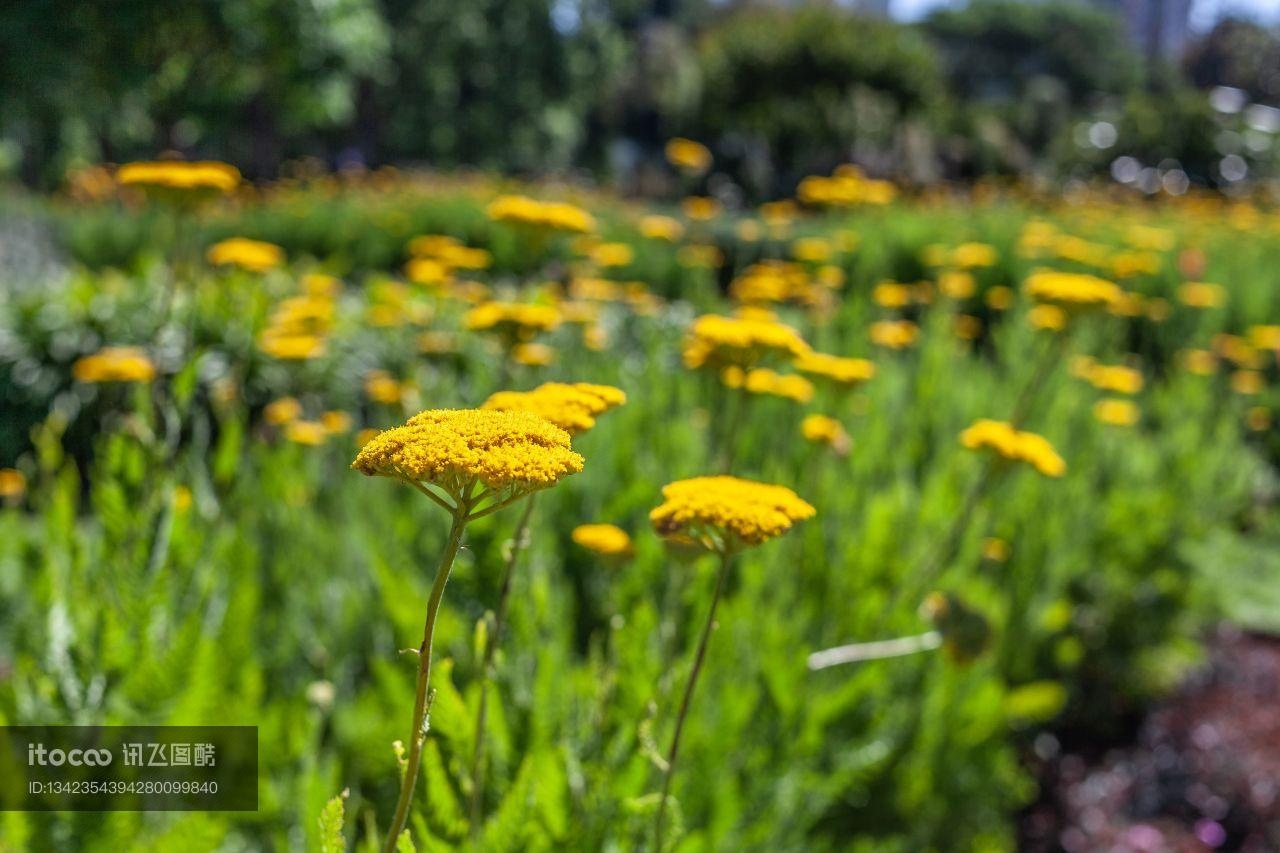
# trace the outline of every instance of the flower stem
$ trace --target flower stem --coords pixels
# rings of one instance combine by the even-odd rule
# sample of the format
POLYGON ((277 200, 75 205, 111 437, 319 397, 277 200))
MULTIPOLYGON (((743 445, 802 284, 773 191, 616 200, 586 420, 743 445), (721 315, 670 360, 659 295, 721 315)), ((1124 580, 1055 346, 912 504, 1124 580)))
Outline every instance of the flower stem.
POLYGON ((682 732, 698 677, 700 673, 711 633, 715 625, 715 614, 730 564, 731 552, 727 550, 721 552, 721 561, 715 589, 708 614, 695 655, 692 669, 683 696, 668 756, 663 785, 655 820, 654 837, 654 853, 661 853, 666 803, 669 796, 671 782, 675 772, 682 732))
POLYGON ((494 660, 500 644, 505 622, 512 580, 520 553, 523 549, 533 511, 535 494, 530 494, 526 500, 524 510, 517 525, 510 553, 506 561, 497 607, 495 612, 492 631, 486 643, 480 678, 480 694, 475 727, 475 745, 471 770, 472 788, 470 807, 470 830, 473 838, 479 833, 485 776, 484 755, 488 689, 494 673, 494 660))
POLYGON ((422 643, 419 649, 419 670, 416 687, 415 705, 409 742, 408 759, 395 812, 384 847, 384 853, 394 853, 399 836, 406 824, 420 766, 422 749, 427 729, 427 708, 433 637, 438 612, 448 578, 461 543, 462 537, 468 518, 461 507, 455 514, 447 543, 439 564, 428 603, 422 643))

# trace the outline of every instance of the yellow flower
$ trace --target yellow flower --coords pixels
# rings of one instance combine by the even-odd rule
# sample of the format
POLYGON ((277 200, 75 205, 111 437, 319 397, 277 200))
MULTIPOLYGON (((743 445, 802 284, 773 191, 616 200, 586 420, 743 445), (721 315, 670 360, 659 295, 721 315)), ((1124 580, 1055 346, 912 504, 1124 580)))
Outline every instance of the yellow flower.
POLYGON ((1132 401, 1115 398, 1111 398, 1098 401, 1093 408, 1093 413, 1096 419, 1107 424, 1119 426, 1130 426, 1136 423, 1140 416, 1139 409, 1132 401))
POLYGON ((590 258, 597 266, 606 268, 625 267, 633 261, 634 253, 631 247, 624 243, 603 243, 591 249, 590 258))
POLYGON ((1028 313, 1028 319, 1033 328, 1051 331, 1059 331, 1065 328, 1067 324, 1067 313, 1056 305, 1048 304, 1041 304, 1032 307, 1028 313))
POLYGON ((1272 422, 1272 418, 1270 410, 1262 406, 1255 406, 1250 408, 1246 414, 1246 424, 1250 430, 1258 432, 1264 431, 1270 428, 1272 422))
POLYGON ((984 243, 971 242, 962 244, 953 249, 950 255, 950 263, 959 269, 967 269, 994 266, 998 259, 998 254, 994 247, 984 243))
POLYGON ((785 533, 797 522, 813 517, 817 511, 788 488, 727 476, 704 476, 674 482, 662 488, 663 503, 650 513, 651 521, 659 535, 688 537, 711 550, 729 554, 743 546, 755 546, 785 533))
POLYGON ((294 397, 283 397, 269 403, 263 410, 265 420, 269 423, 278 426, 290 423, 298 419, 302 413, 301 403, 294 397))
POLYGON ((965 448, 973 450, 989 449, 1006 459, 1028 463, 1045 476, 1060 477, 1065 473, 1066 465, 1047 440, 1038 434, 1016 430, 1008 422, 980 419, 961 433, 960 442, 965 448))
POLYGON ((512 360, 519 364, 534 367, 546 366, 552 363, 555 357, 555 350, 546 344, 534 343, 520 343, 513 348, 511 352, 512 360))
POLYGON ((450 272, 447 265, 435 258, 416 257, 409 260, 405 266, 405 277, 415 284, 430 286, 444 284, 450 280, 450 272))
POLYGON ((911 303, 911 291, 907 285, 890 281, 879 282, 873 289, 872 296, 877 305, 887 308, 903 308, 911 303))
POLYGON ((938 287, 945 296, 954 299, 967 299, 974 294, 976 287, 975 279, 970 273, 959 271, 947 271, 938 276, 938 287))
POLYGON ((294 335, 277 333, 270 329, 264 331, 259 340, 259 347, 266 355, 283 360, 309 360, 323 355, 326 347, 324 339, 310 334, 294 335))
POLYGON ((898 350, 910 347, 918 340, 919 329, 913 322, 906 320, 883 320, 873 324, 870 329, 870 338, 875 345, 898 350))
POLYGON ((1255 395, 1261 393, 1265 384, 1263 375, 1260 371, 1243 369, 1233 372, 1230 378, 1232 390, 1240 395, 1255 395))
POLYGON ((121 185, 134 186, 151 190, 157 190, 216 193, 228 193, 239 185, 241 178, 239 171, 235 167, 219 162, 154 161, 129 163, 117 169, 116 178, 121 185))
POLYGON ((826 239, 810 237, 795 240, 791 246, 792 256, 799 261, 818 264, 826 262, 832 257, 833 251, 831 244, 826 239))
POLYGON ((721 210, 721 205, 718 200, 708 197, 687 197, 682 202, 682 210, 687 218, 697 221, 706 221, 715 217, 721 210))
POLYGON ((1257 349, 1280 350, 1280 325, 1253 325, 1248 331, 1248 340, 1251 346, 1257 349))
POLYGON ((214 244, 206 252, 206 258, 209 263, 216 266, 235 266, 251 272, 263 273, 281 266, 285 260, 284 250, 279 246, 267 242, 238 237, 234 237, 214 244))
POLYGON ((814 387, 807 379, 794 374, 786 375, 764 368, 755 368, 746 374, 744 386, 749 393, 779 397, 803 404, 808 402, 813 398, 814 387))
POLYGON ((580 546, 606 557, 620 557, 629 555, 633 550, 630 536, 623 529, 611 524, 584 524, 575 528, 571 534, 572 540, 580 546))
POLYGON ((402 401, 404 393, 404 386, 385 370, 373 370, 366 376, 364 387, 367 396, 373 401, 388 405, 397 405, 402 401))
POLYGON ((815 352, 806 352, 796 358, 793 365, 796 370, 811 377, 822 379, 840 385, 853 386, 867 381, 875 376, 876 368, 874 363, 866 359, 850 358, 815 352))
POLYGON ((622 390, 610 386, 576 383, 547 382, 528 392, 503 391, 493 394, 482 405, 481 409, 503 411, 523 411, 537 415, 572 435, 577 435, 593 427, 597 416, 625 403, 626 395, 622 390))
POLYGON ((22 497, 26 493, 27 483, 25 475, 19 470, 12 468, 0 468, 0 497, 9 500, 15 500, 22 497))
POLYGON ((790 359, 806 354, 811 350, 795 330, 774 320, 704 315, 694 321, 686 339, 683 355, 685 365, 690 368, 736 365, 744 368, 752 366, 767 355, 775 355, 790 359))
POLYGON ((836 419, 820 414, 810 414, 804 418, 801 424, 801 432, 804 439, 812 443, 827 445, 842 456, 847 453, 851 445, 851 439, 841 423, 836 419))
POLYGON ((330 410, 322 413, 320 421, 328 433, 332 435, 349 431, 352 426, 352 418, 349 413, 339 410, 330 410))
POLYGON ((1224 288, 1219 285, 1200 282, 1191 282, 1182 284, 1178 289, 1178 297, 1181 302, 1189 307, 1204 309, 1218 307, 1225 301, 1226 295, 1224 288))
POLYGON ((575 205, 566 203, 544 202, 523 195, 505 195, 499 197, 488 205, 487 214, 490 220, 542 230, 576 233, 586 233, 594 231, 596 223, 591 214, 575 205))
POLYGON ((156 372, 154 364, 142 349, 131 347, 107 347, 94 354, 80 358, 73 364, 72 371, 76 381, 86 383, 126 382, 131 383, 147 383, 154 379, 156 372))
POLYGON ((1050 270, 1041 270, 1030 275, 1024 283, 1024 289, 1027 294, 1038 301, 1057 305, 1065 310, 1082 310, 1092 308, 1107 308, 1122 299, 1123 291, 1114 283, 1091 275, 1050 270))
POLYGON ((491 330, 500 331, 514 331, 523 334, 531 334, 555 328, 560 322, 559 312, 553 307, 546 305, 490 301, 483 303, 468 311, 463 318, 463 327, 475 331, 491 330))
POLYGON ((330 432, 322 422, 296 420, 287 424, 285 430, 285 437, 290 441, 300 444, 311 446, 317 446, 322 444, 328 439, 330 432))
POLYGON ((404 425, 380 433, 362 447, 351 467, 369 476, 378 475, 438 486, 457 501, 474 501, 474 486, 481 484, 502 501, 555 484, 564 477, 582 471, 583 458, 571 450, 569 433, 528 412, 505 412, 482 410, 428 410, 413 417, 404 425))
POLYGON ((639 229, 642 236, 648 239, 657 240, 662 240, 675 243, 684 235, 684 225, 672 217, 657 215, 647 215, 640 220, 639 229))
POLYGON ((712 155, 707 147, 693 140, 678 137, 670 140, 666 143, 664 154, 669 163, 678 169, 692 173, 700 174, 707 171, 712 164, 712 155))

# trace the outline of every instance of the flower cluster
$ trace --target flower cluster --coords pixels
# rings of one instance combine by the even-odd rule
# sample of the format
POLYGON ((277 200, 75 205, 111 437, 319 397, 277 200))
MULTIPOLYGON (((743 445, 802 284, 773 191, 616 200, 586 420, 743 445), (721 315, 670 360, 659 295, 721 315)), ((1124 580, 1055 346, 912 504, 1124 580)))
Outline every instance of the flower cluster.
POLYGON ((866 382, 875 376, 876 369, 874 363, 866 359, 842 357, 823 353, 811 352, 799 356, 793 364, 796 370, 813 378, 824 380, 837 385, 852 386, 866 382))
POLYGON ((777 355, 787 359, 792 359, 810 352, 810 347, 793 328, 771 319, 761 318, 727 317, 719 315, 704 315, 695 320, 688 334, 683 351, 684 364, 691 368, 732 365, 747 369, 768 355, 777 355))
POLYGON ((273 311, 258 341, 260 349, 269 356, 283 360, 306 360, 316 358, 325 353, 326 337, 332 325, 334 310, 334 298, 340 286, 338 280, 328 276, 311 275, 302 279, 304 294, 282 300, 273 311))
POLYGON ((818 206, 846 207, 862 204, 883 205, 892 201, 897 195, 897 188, 889 181, 867 179, 863 173, 854 166, 840 166, 832 177, 808 176, 802 180, 797 189, 797 198, 809 205, 818 206))
POLYGON ((622 529, 613 524, 584 524, 575 528, 571 534, 573 542, 586 549, 607 557, 620 557, 629 555, 633 550, 630 536, 622 529))
POLYGON ((582 471, 583 458, 571 449, 569 433, 529 412, 505 412, 486 410, 428 410, 409 419, 404 425, 380 433, 363 446, 351 467, 369 476, 381 475, 426 484, 434 484, 459 501, 478 482, 495 493, 514 494, 525 493, 553 485, 565 476, 582 471))
POLYGON ((807 415, 801 422, 801 432, 804 439, 815 444, 826 445, 840 455, 845 455, 849 451, 852 441, 847 432, 839 421, 831 417, 817 413, 807 415))
POLYGON ((117 170, 116 179, 119 184, 153 190, 223 193, 231 192, 239 185, 241 178, 239 171, 229 164, 213 161, 190 162, 171 161, 137 162, 124 165, 117 170))
POLYGON ((536 333, 550 330, 559 325, 561 319, 558 311, 551 305, 490 301, 474 307, 463 316, 463 324, 466 329, 474 331, 493 331, 500 334, 509 334, 515 337, 529 337, 536 333))
POLYGON ((678 169, 695 174, 700 174, 706 172, 712 164, 712 156, 707 147, 693 140, 682 138, 673 138, 667 142, 664 152, 669 163, 678 169))
POLYGON ((483 409, 501 411, 522 411, 537 415, 572 435, 577 435, 594 427, 597 416, 626 402, 626 393, 614 387, 594 384, 548 382, 528 392, 504 391, 493 394, 482 405, 483 409))
POLYGON ((742 546, 755 546, 785 533, 797 522, 813 517, 817 510, 786 487, 761 483, 729 476, 702 476, 670 483, 662 489, 663 503, 650 512, 650 519, 658 534, 692 539, 708 549, 729 554, 742 546))
POLYGON ((595 230, 595 219, 589 212, 572 204, 561 202, 545 202, 522 195, 505 195, 497 198, 488 205, 487 212, 489 218, 494 221, 544 230, 577 233, 587 233, 595 230))
POLYGON ((156 374, 155 364, 143 350, 133 347, 106 347, 95 353, 78 359, 71 369, 76 381, 84 383, 105 383, 110 382, 133 383, 146 383, 152 381, 156 374))
POLYGON ((1031 274, 1024 283, 1024 292, 1038 301, 1057 305, 1065 310, 1080 310, 1094 308, 1107 308, 1121 301, 1123 296, 1123 290, 1114 283, 1092 275, 1051 270, 1041 270, 1031 274))
POLYGON ((980 419, 961 433, 960 442, 965 448, 973 450, 989 449, 1005 459, 1025 462, 1045 476, 1060 477, 1065 473, 1066 464, 1047 440, 1038 434, 1017 430, 1008 422, 980 419))
POLYGON ((781 374, 766 368, 756 368, 746 371, 732 365, 723 371, 722 380, 728 388, 743 388, 751 394, 780 397, 805 405, 812 399, 814 392, 813 384, 802 376, 791 374, 781 374))
POLYGON ((234 237, 214 244, 206 252, 206 261, 215 266, 233 266, 253 272, 262 273, 279 267, 285 262, 285 252, 280 246, 267 242, 238 237, 234 237))

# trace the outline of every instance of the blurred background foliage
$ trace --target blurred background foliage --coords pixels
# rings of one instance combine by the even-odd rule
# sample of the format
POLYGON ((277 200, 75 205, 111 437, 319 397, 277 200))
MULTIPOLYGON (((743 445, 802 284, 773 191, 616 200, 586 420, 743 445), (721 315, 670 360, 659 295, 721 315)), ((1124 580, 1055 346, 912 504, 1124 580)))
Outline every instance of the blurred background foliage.
MULTIPOLYGON (((839 4, 634 0, 483 0, 462 4, 431 0, 202 0, 174 15, 170 4, 141 0, 120 8, 36 0, 14 6, 0 26, 0 166, 33 185, 58 186, 69 168, 141 158, 163 149, 230 160, 256 178, 276 177, 283 161, 314 155, 330 165, 422 164, 542 172, 581 168, 635 190, 654 190, 662 142, 677 133, 706 141, 717 155, 719 189, 757 199, 787 193, 805 172, 848 160, 910 182, 1001 173, 1064 181, 1105 175, 1119 157, 1208 186, 1274 177, 1280 96, 1280 38, 1248 20, 1224 19, 1177 55, 1145 58, 1130 42, 1118 16, 1084 0, 976 0, 961 8, 942 8, 912 25, 863 16, 839 4), (1241 103, 1211 99, 1216 86, 1238 90, 1241 103)), ((1158 190, 1147 173, 1139 188, 1158 190)))

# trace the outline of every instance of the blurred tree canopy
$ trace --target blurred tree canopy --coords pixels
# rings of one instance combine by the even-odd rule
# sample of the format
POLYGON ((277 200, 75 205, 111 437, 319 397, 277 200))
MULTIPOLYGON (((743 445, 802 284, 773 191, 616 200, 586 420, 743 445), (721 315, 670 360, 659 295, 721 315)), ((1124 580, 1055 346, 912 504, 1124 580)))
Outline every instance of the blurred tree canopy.
MULTIPOLYGON (((786 191, 800 175, 851 158, 876 172, 910 178, 1034 172, 1046 177, 1097 174, 1122 152, 1160 160, 1198 159, 1188 171, 1213 176, 1220 119, 1205 108, 1204 88, 1235 86, 1259 104, 1280 103, 1280 39, 1257 25, 1225 20, 1167 68, 1144 64, 1113 14, 1072 0, 975 0, 963 8, 937 11, 915 27, 860 16, 841 3, 684 0, 193 0, 180 8, 153 0, 100 4, 32 0, 8 6, 0 25, 0 173, 15 172, 29 185, 56 186, 69 168, 149 157, 166 150, 233 161, 254 177, 274 177, 286 160, 315 155, 331 165, 400 163, 538 172, 581 167, 618 174, 659 163, 662 142, 679 133, 711 144, 724 178, 758 197, 786 191), (1081 127, 1100 122, 1117 129, 1117 140, 1101 147, 1081 143, 1081 127)), ((1276 147, 1254 133, 1245 152, 1255 173, 1264 173, 1276 147)))

